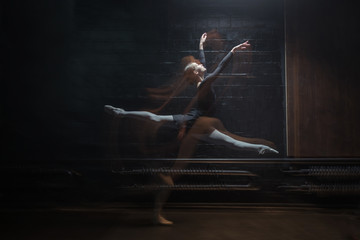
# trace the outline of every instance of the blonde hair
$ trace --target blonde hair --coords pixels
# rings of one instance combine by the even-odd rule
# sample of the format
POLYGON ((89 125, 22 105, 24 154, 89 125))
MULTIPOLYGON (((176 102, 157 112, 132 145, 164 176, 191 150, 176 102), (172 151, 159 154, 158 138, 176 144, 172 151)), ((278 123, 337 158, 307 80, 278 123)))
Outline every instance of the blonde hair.
POLYGON ((198 65, 196 62, 190 62, 189 65, 188 63, 184 69, 184 76, 186 80, 187 83, 188 81, 188 84, 193 85, 197 83, 199 79, 199 78, 195 73, 194 75, 194 71, 198 65))
POLYGON ((192 56, 187 56, 182 58, 181 63, 183 70, 183 77, 186 82, 191 85, 193 85, 197 83, 199 79, 199 78, 195 73, 194 75, 194 70, 196 70, 197 65, 200 64, 200 61, 196 59, 192 56))
POLYGON ((191 69, 191 70, 195 70, 198 64, 196 62, 192 62, 188 64, 187 64, 184 70, 184 72, 185 72, 191 69))

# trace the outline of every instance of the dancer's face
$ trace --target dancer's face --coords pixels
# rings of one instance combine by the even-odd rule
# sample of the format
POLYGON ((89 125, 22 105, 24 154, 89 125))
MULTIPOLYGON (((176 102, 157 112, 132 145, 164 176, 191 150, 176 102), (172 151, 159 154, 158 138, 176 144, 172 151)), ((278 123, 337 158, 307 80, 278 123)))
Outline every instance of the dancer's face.
POLYGON ((204 74, 206 70, 206 68, 200 63, 201 64, 197 63, 194 63, 196 64, 194 69, 194 73, 201 76, 204 75, 204 74))
POLYGON ((187 65, 185 68, 185 73, 187 76, 190 84, 195 84, 200 82, 204 79, 204 75, 206 71, 206 69, 201 63, 199 60, 195 60, 187 65))

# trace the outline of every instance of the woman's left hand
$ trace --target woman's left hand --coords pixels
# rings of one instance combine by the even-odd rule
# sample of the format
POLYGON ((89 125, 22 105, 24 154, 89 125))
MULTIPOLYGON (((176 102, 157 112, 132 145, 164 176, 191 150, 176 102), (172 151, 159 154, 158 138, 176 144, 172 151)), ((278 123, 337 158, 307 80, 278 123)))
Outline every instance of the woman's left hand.
POLYGON ((240 44, 234 47, 233 48, 231 51, 232 52, 234 52, 238 50, 246 50, 250 48, 251 47, 250 42, 249 44, 247 40, 246 42, 240 44))

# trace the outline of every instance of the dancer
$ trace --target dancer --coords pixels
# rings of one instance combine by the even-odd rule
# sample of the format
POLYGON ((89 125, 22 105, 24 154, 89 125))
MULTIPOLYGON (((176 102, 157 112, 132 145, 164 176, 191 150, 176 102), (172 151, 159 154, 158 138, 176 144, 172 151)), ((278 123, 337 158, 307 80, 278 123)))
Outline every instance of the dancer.
MULTIPOLYGON (((238 51, 249 49, 250 45, 248 41, 233 47, 229 53, 225 56, 212 73, 207 73, 204 50, 203 46, 207 38, 207 34, 205 33, 200 37, 199 50, 199 60, 193 59, 185 66, 183 75, 184 79, 181 83, 189 85, 194 85, 198 88, 195 96, 185 110, 184 114, 168 115, 161 115, 148 111, 128 111, 108 105, 104 107, 106 112, 116 117, 132 117, 146 119, 156 122, 175 122, 179 130, 177 139, 181 140, 178 154, 178 158, 187 158, 191 157, 196 149, 199 140, 222 145, 238 150, 254 151, 259 154, 272 153, 278 154, 273 143, 264 139, 248 138, 243 137, 233 134, 226 130, 222 123, 219 119, 213 117, 215 110, 215 104, 216 96, 212 85, 219 75, 224 69, 232 58, 235 52, 238 51)), ((170 193, 169 189, 162 189, 156 194, 154 213, 154 223, 162 225, 169 225, 174 224, 162 216, 162 208, 170 193)), ((160 174, 159 177, 164 184, 170 186, 174 184, 171 176, 160 174)), ((187 163, 181 161, 177 161, 172 168, 183 169, 187 163)), ((170 96, 174 96, 176 91, 185 87, 180 84, 170 96)), ((169 98, 160 108, 164 107, 169 102, 169 98)))
POLYGON ((160 115, 152 113, 148 111, 128 111, 108 105, 104 107, 106 112, 117 117, 132 117, 145 118, 156 122, 175 121, 179 128, 178 138, 181 139, 188 133, 193 133, 188 137, 195 138, 212 143, 220 144, 234 149, 250 151, 254 151, 259 154, 272 153, 279 153, 273 148, 274 144, 266 140, 258 139, 244 138, 228 132, 219 120, 213 117, 215 109, 215 101, 216 97, 212 85, 231 59, 236 51, 249 49, 250 45, 247 41, 232 48, 230 52, 226 55, 218 65, 214 72, 207 74, 204 50, 203 46, 208 35, 205 32, 200 39, 199 47, 200 55, 199 60, 195 60, 187 64, 184 70, 184 77, 187 83, 197 87, 197 92, 192 101, 183 114, 171 115, 160 115), (200 117, 202 124, 198 123, 196 130, 190 131, 200 117))

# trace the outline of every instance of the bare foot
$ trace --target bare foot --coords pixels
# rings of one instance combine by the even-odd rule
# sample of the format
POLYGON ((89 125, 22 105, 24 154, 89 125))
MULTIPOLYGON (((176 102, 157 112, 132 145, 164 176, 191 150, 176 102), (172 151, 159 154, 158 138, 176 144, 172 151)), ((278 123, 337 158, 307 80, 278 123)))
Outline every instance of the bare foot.
POLYGON ((105 105, 104 107, 104 111, 109 114, 117 117, 123 117, 125 114, 125 110, 120 108, 116 108, 110 105, 105 105))
POLYGON ((262 155, 266 153, 273 153, 278 154, 280 153, 276 150, 270 147, 263 145, 259 148, 259 154, 262 155))
POLYGON ((160 214, 156 214, 154 217, 154 224, 156 225, 169 226, 173 225, 173 222, 166 219, 162 216, 160 214))

